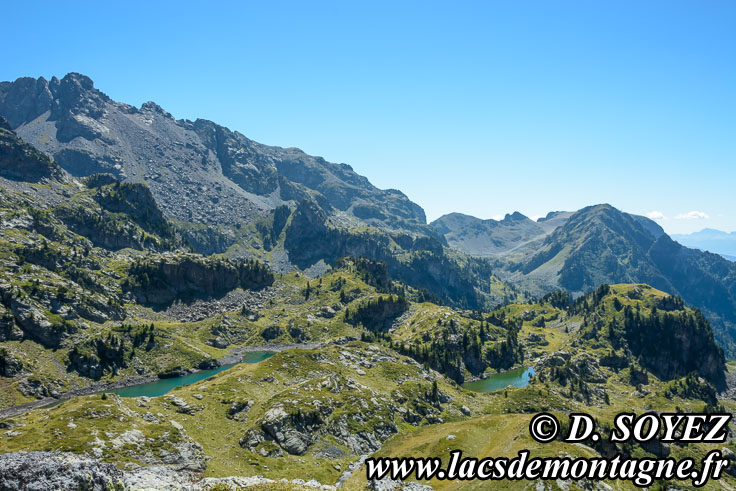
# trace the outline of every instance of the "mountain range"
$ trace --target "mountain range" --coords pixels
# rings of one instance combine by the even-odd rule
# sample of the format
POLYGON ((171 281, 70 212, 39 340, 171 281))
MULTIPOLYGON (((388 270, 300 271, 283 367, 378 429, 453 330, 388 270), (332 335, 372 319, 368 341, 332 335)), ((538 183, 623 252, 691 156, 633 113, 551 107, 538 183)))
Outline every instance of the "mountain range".
POLYGON ((643 282, 680 296, 705 312, 726 352, 736 356, 736 265, 719 256, 681 246, 650 219, 625 213, 603 204, 573 212, 553 212, 535 222, 519 213, 508 214, 503 220, 482 220, 455 212, 427 225, 423 209, 397 190, 380 190, 345 164, 334 164, 295 149, 268 146, 252 141, 240 133, 206 120, 179 120, 151 101, 138 108, 110 99, 84 75, 71 73, 60 79, 26 78, 0 83, 0 112, 17 136, 58 164, 73 178, 105 173, 115 179, 144 187, 171 228, 167 241, 175 238, 198 253, 222 253, 234 259, 255 258, 265 261, 276 272, 287 272, 295 268, 316 276, 345 256, 367 257, 385 262, 390 275, 444 303, 472 308, 484 308, 525 295, 538 296, 560 288, 578 295, 605 283, 643 282))
POLYGON ((471 255, 479 255, 478 243, 486 244, 484 252, 490 251, 490 244, 503 244, 490 259, 495 273, 501 278, 534 295, 542 295, 558 287, 578 295, 606 283, 645 283, 678 295, 702 309, 711 321, 719 341, 729 354, 734 355, 736 332, 736 265, 716 254, 685 247, 671 239, 657 223, 645 217, 624 213, 609 205, 598 205, 585 208, 571 214, 552 214, 536 223, 517 212, 498 222, 491 220, 484 221, 464 216, 462 221, 457 220, 455 214, 442 217, 433 223, 445 236, 449 244, 471 255), (554 226, 543 229, 541 225, 557 216, 554 226), (483 226, 482 240, 476 233, 483 226))
POLYGON ((390 273, 446 302, 477 308, 499 299, 489 294, 491 272, 484 264, 468 257, 462 259, 446 252, 444 238, 426 223, 423 209, 397 190, 380 190, 345 164, 334 164, 292 148, 271 147, 254 142, 243 135, 206 120, 177 120, 156 104, 148 101, 139 108, 115 101, 94 87, 91 78, 73 72, 60 79, 26 78, 0 83, 0 116, 5 117, 17 135, 56 162, 72 176, 79 177, 106 172, 116 179, 147 186, 161 211, 194 251, 207 254, 222 253, 235 258, 259 258, 277 272, 289 272, 294 265, 315 275, 344 255, 368 256, 387 261, 390 273))
POLYGON ((345 164, 334 164, 306 154, 298 149, 266 146, 253 141, 241 134, 206 120, 177 120, 154 102, 146 102, 140 108, 114 101, 95 87, 91 79, 78 73, 71 73, 60 79, 26 78, 0 83, 0 112, 20 137, 51 157, 74 177, 104 172, 132 182, 145 182, 168 218, 199 224, 232 226, 254 220, 285 203, 310 198, 318 202, 333 220, 341 225, 374 224, 394 230, 414 230, 428 234, 423 210, 397 190, 379 190, 345 164))
POLYGON ((444 236, 449 246, 474 256, 499 256, 529 248, 536 245, 571 216, 572 212, 550 212, 547 216, 534 221, 518 212, 514 212, 505 216, 502 220, 489 219, 485 220, 459 213, 452 213, 443 216, 429 224, 444 236))

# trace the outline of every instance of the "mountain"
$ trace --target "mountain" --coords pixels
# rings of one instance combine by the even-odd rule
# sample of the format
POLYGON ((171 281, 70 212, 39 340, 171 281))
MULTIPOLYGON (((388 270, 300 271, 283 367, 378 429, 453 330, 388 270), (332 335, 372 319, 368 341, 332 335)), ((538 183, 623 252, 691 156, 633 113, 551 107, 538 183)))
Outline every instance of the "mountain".
POLYGON ((588 291, 603 283, 630 282, 647 282, 636 278, 647 277, 655 287, 663 285, 661 279, 653 268, 644 259, 649 248, 656 238, 638 217, 623 213, 608 205, 600 205, 582 209, 571 216, 566 223, 551 233, 538 248, 527 253, 514 268, 527 277, 535 278, 534 283, 540 287, 558 285, 572 292, 588 291))
POLYGON ((736 356, 736 264, 714 254, 687 248, 674 241, 654 222, 644 217, 624 213, 608 205, 598 205, 585 208, 575 213, 563 224, 546 237, 539 247, 496 260, 496 271, 503 278, 525 289, 541 294, 560 288, 579 294, 607 283, 645 283, 674 295, 678 295, 704 312, 713 325, 718 340, 730 356, 736 356))
POLYGON ((484 220, 458 213, 452 213, 443 216, 429 224, 444 236, 450 246, 467 254, 475 256, 491 256, 500 255, 529 247, 536 241, 540 240, 563 222, 565 217, 551 214, 545 219, 535 222, 518 212, 508 214, 501 220, 488 219, 484 220))
POLYGON ((689 234, 673 234, 671 237, 676 241, 688 247, 694 248, 722 255, 732 261, 736 260, 736 232, 729 233, 713 229, 706 228, 700 231, 689 234))
POLYGON ((153 102, 145 103, 139 108, 115 101, 94 87, 92 79, 77 73, 71 73, 60 79, 26 78, 0 83, 0 111, 20 137, 52 158, 72 175, 79 177, 102 172, 111 173, 121 180, 147 183, 160 207, 168 218, 200 224, 232 226, 242 222, 249 222, 286 203, 294 203, 307 198, 315 200, 336 222, 348 225, 367 224, 392 230, 407 230, 425 234, 429 232, 423 210, 399 191, 378 189, 346 164, 336 164, 306 154, 298 149, 268 146, 253 141, 241 134, 207 120, 178 120, 153 102))
POLYGON ((466 271, 490 278, 482 263, 470 261, 462 271, 437 240, 421 236, 379 234, 374 231, 352 232, 327 223, 326 213, 314 201, 302 200, 293 212, 287 206, 273 216, 272 231, 278 229, 282 244, 294 253, 293 261, 306 267, 317 261, 330 261, 335 267, 318 271, 315 280, 299 271, 277 277, 263 262, 217 254, 192 253, 180 227, 167 219, 146 184, 120 181, 113 174, 95 174, 77 179, 18 137, 5 121, 0 118, 0 387, 0 409, 73 391, 90 391, 114 380, 174 376, 190 370, 216 367, 232 346, 245 344, 323 342, 385 330, 411 306, 439 300, 434 294, 388 276, 393 271, 442 295, 473 305, 477 285, 466 271), (379 256, 382 261, 347 256, 379 256), (292 243, 313 245, 292 247, 292 243))
MULTIPOLYGON (((736 264, 715 254, 685 247, 672 240, 657 223, 645 217, 624 213, 608 205, 596 205, 574 212, 553 212, 535 222, 517 212, 499 221, 482 219, 455 213, 446 215, 430 224, 443 235, 450 246, 472 256, 484 257, 492 263, 494 274, 523 291, 539 296, 561 288, 577 295, 595 289, 601 284, 622 283, 645 283, 672 294, 681 296, 688 302, 703 310, 713 325, 716 337, 729 356, 736 356, 736 264)), ((705 231, 699 237, 728 243, 729 234, 705 231)))
POLYGON ((144 186, 174 233, 195 251, 204 254, 223 253, 235 259, 257 259, 268 263, 272 269, 283 274, 298 268, 313 276, 334 265, 342 255, 362 256, 388 261, 389 274, 425 291, 439 301, 475 308, 498 303, 501 298, 491 293, 492 272, 486 263, 448 250, 444 237, 427 224, 423 210, 398 190, 380 190, 345 164, 334 164, 296 149, 267 146, 253 141, 239 133, 207 120, 179 120, 151 101, 138 108, 115 101, 94 87, 91 78, 72 72, 61 79, 26 78, 0 83, 0 112, 18 136, 50 158, 73 177, 107 174, 127 185, 144 186))

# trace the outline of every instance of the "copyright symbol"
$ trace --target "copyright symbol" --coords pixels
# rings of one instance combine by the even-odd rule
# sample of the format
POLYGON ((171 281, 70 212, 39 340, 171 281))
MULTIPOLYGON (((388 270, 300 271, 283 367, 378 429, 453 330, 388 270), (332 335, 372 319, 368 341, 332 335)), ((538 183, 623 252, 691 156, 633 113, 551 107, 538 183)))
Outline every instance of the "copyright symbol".
POLYGON ((530 435, 538 442, 545 443, 552 441, 557 435, 559 433, 560 427, 558 420, 552 415, 548 413, 541 413, 534 416, 531 420, 529 426, 530 435))

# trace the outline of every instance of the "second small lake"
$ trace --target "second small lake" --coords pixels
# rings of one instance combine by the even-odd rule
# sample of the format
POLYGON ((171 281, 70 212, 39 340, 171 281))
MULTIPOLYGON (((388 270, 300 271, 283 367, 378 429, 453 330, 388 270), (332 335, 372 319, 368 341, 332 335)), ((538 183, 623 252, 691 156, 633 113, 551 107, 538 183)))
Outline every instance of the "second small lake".
POLYGON ((524 367, 490 375, 486 379, 470 382, 463 384, 464 388, 477 392, 491 392, 497 390, 503 389, 510 385, 516 387, 524 387, 528 385, 530 379, 535 373, 533 368, 522 368, 524 367))
MULTIPOLYGON (((164 395, 175 388, 192 384, 198 382, 230 368, 236 364, 230 364, 207 370, 201 370, 197 372, 181 376, 161 379, 154 382, 105 391, 106 392, 117 394, 122 397, 138 397, 143 396, 152 397, 156 397, 164 395)), ((273 352, 259 351, 245 353, 241 363, 257 363, 266 359, 273 355, 273 352)))

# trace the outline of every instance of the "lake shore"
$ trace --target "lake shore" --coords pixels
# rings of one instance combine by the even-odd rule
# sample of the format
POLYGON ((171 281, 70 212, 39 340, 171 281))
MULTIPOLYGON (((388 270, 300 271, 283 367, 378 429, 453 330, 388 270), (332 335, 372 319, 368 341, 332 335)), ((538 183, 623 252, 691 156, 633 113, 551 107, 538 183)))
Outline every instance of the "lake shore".
MULTIPOLYGON (((132 376, 119 380, 108 382, 93 383, 88 386, 62 393, 59 397, 47 397, 0 410, 0 420, 21 415, 31 410, 41 408, 70 399, 74 397, 83 396, 101 392, 110 391, 158 381, 162 378, 153 374, 143 376, 132 376)), ((278 352, 290 349, 313 349, 328 344, 323 342, 314 342, 310 343, 284 344, 267 344, 232 348, 230 352, 217 360, 219 366, 236 364, 240 362, 246 353, 263 351, 278 352)), ((193 368, 186 371, 186 373, 198 373, 201 369, 193 368)))

